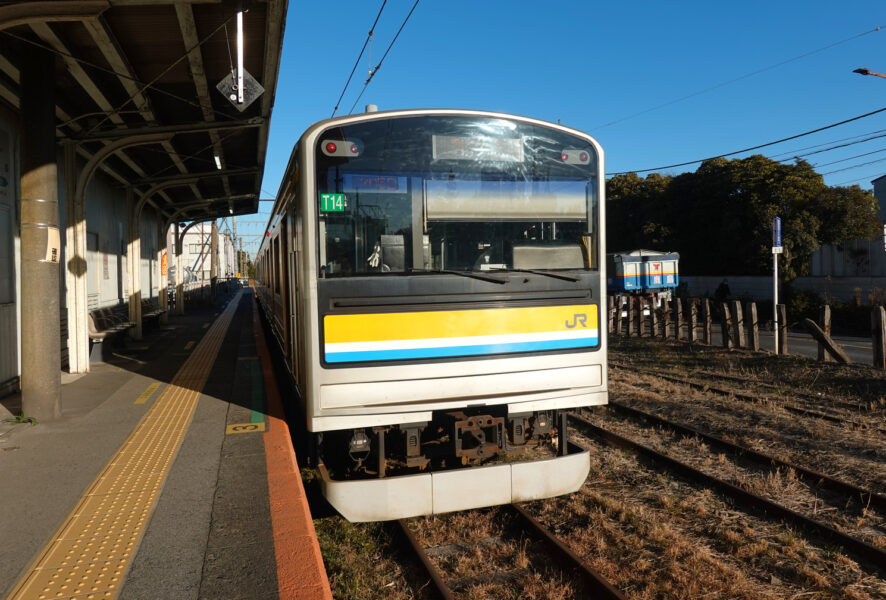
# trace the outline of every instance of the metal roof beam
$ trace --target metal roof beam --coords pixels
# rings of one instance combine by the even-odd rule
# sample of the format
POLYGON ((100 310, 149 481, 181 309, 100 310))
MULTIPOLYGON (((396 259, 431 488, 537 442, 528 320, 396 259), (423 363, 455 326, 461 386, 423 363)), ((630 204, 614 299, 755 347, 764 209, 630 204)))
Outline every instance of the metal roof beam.
POLYGON ((71 139, 82 141, 103 140, 127 137, 134 135, 139 135, 147 133, 162 133, 183 134, 260 127, 268 120, 260 117, 255 117, 245 121, 207 122, 162 126, 154 126, 139 128, 118 128, 79 135, 72 135, 71 139))
POLYGON ((51 22, 80 21, 97 17, 109 7, 109 3, 105 0, 82 0, 66 2, 50 1, 19 2, 0 7, 0 30, 28 24, 51 22))
POLYGON ((154 184, 159 182, 178 181, 194 178, 204 179, 244 175, 255 175, 261 171, 257 168, 244 168, 242 169, 236 169, 216 170, 204 172, 178 174, 165 176, 152 177, 144 178, 131 184, 135 186, 154 184))
MULTIPOLYGON (((95 19, 83 22, 85 27, 118 77, 118 79, 138 109, 142 117, 149 123, 155 123, 157 119, 149 100, 137 83, 137 79, 135 71, 105 20, 100 17, 95 19)), ((162 142, 162 147, 178 170, 182 173, 187 173, 187 168, 175 148, 170 141, 162 142)), ((202 197, 198 186, 194 185, 190 187, 196 197, 202 197)), ((144 177, 144 172, 139 174, 144 177)))
MULTIPOLYGON (((200 42, 191 4, 176 4, 175 8, 185 48, 189 48, 188 57, 189 65, 204 120, 210 122, 216 120, 210 97, 209 87, 207 83, 200 42)), ((217 156, 222 168, 227 165, 218 132, 210 129, 209 134, 214 151, 214 156, 217 156)), ((230 194, 229 180, 225 179, 223 185, 225 193, 230 194)))

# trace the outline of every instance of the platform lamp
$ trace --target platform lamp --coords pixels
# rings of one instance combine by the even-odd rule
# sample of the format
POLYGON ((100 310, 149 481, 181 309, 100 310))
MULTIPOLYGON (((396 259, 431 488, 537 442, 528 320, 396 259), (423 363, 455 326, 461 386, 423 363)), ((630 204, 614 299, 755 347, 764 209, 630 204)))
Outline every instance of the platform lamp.
POLYGON ((852 71, 862 75, 869 75, 881 77, 886 79, 886 74, 883 74, 871 71, 866 68, 859 68, 852 71))

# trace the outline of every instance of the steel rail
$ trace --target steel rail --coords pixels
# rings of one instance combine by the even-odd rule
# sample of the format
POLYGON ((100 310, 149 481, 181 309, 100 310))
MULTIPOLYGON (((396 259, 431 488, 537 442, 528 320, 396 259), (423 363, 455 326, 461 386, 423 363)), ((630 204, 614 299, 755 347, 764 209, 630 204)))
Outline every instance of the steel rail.
POLYGON ((442 573, 434 565, 430 558, 409 528, 405 519, 398 519, 396 523, 398 531, 408 542, 414 553, 418 558, 423 569, 429 577, 440 598, 444 600, 455 600, 455 595, 443 580, 442 573))
MULTIPOLYGON (((680 378, 682 374, 669 370, 659 370, 627 365, 616 362, 610 361, 610 365, 618 369, 657 376, 661 375, 680 378)), ((727 382, 745 385, 748 379, 721 373, 700 370, 692 372, 693 376, 704 378, 715 378, 727 382)), ((866 409, 856 403, 836 400, 828 400, 829 407, 841 408, 850 411, 862 411, 871 412, 871 409, 866 409)), ((823 398, 814 396, 809 392, 801 392, 793 391, 793 396, 798 400, 808 403, 820 403, 823 398)), ((777 395, 781 393, 775 384, 755 382, 755 387, 763 387, 773 394, 777 395)))
POLYGON ((516 515, 520 517, 524 528, 542 540, 563 562, 557 564, 561 570, 575 570, 582 579, 588 592, 592 593, 594 599, 607 600, 626 600, 626 597, 600 574, 591 568, 564 543, 521 507, 512 504, 510 507, 516 515))
POLYGON ((886 573, 886 551, 837 530, 829 526, 809 518, 788 508, 703 472, 675 459, 618 434, 600 427, 583 417, 574 413, 569 416, 583 428, 610 445, 626 449, 659 463, 688 479, 714 489, 738 502, 757 509, 770 516, 780 518, 802 527, 822 537, 830 539, 852 552, 861 559, 874 565, 882 572, 886 573))
MULTIPOLYGON (((587 591, 592 594, 591 598, 598 600, 626 600, 625 596, 602 576, 590 567, 564 543, 521 507, 513 504, 507 506, 517 518, 523 531, 543 542, 558 560, 554 562, 559 569, 565 573, 574 572, 581 578, 587 591)), ((434 564, 412 532, 403 518, 396 522, 398 533, 404 537, 419 560, 422 568, 429 577, 439 596, 445 600, 455 599, 455 594, 445 581, 441 572, 434 564)))
POLYGON ((614 411, 636 419, 642 419, 654 424, 660 425, 686 436, 695 436, 709 444, 732 452, 762 464, 790 468, 808 482, 814 485, 836 491, 855 498, 862 504, 873 506, 882 510, 886 510, 886 496, 834 478, 830 476, 756 451, 748 447, 733 443, 686 425, 682 425, 653 414, 615 402, 610 401, 608 406, 614 411))
MULTIPOLYGON (((884 429, 880 426, 861 423, 815 410, 801 408, 787 404, 776 402, 775 404, 786 411, 803 416, 807 416, 821 419, 840 424, 846 424, 855 426, 864 429, 874 429, 883 433, 884 429)), ((752 396, 731 390, 720 388, 706 384, 694 382, 674 376, 666 375, 649 371, 649 373, 665 380, 686 385, 702 391, 708 390, 723 395, 729 395, 741 400, 748 402, 756 403, 760 402, 761 398, 752 396)))

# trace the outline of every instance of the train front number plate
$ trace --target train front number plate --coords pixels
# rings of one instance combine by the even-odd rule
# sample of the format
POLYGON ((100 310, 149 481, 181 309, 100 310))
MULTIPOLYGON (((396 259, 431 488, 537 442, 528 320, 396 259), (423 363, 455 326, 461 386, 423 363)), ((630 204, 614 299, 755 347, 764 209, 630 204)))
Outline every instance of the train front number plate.
POLYGON ((344 212, 346 205, 346 199, 345 194, 337 193, 333 193, 329 194, 320 194, 320 209, 324 212, 344 212))

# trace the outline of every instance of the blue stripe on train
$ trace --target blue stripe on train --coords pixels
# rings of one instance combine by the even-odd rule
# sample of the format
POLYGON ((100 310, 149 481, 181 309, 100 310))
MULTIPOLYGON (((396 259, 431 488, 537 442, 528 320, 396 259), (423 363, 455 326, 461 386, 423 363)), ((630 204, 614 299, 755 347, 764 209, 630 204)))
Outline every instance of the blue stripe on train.
POLYGON ((578 348, 595 346, 598 342, 598 336, 584 338, 505 344, 494 344, 388 350, 378 350, 347 352, 326 352, 325 357, 326 361, 331 363, 346 362, 435 358, 535 351, 578 348))

